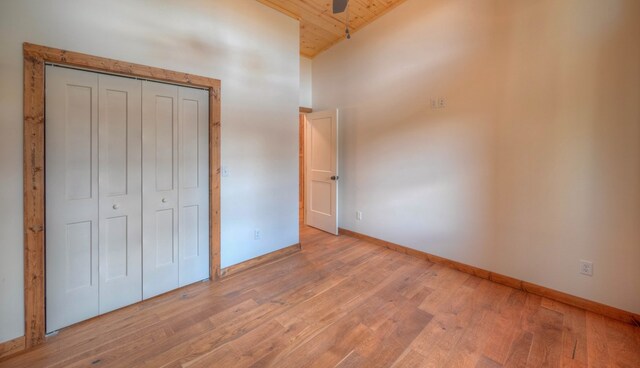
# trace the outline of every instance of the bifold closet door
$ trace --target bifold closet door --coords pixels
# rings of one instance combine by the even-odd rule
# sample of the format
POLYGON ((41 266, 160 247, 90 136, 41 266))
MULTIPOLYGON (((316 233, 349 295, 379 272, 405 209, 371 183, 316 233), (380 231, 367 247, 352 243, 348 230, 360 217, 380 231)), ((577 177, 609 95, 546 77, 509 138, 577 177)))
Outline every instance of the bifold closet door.
POLYGON ((46 161, 46 292, 46 331, 50 332, 99 314, 98 218, 98 74, 50 66, 46 66, 46 118, 45 127, 46 145, 45 149, 46 161))
POLYGON ((141 82, 136 80, 58 67, 47 66, 46 117, 46 291, 47 331, 50 332, 83 320, 142 300, 141 190, 141 82))
POLYGON ((142 115, 143 119, 142 159, 143 187, 143 298, 148 298, 179 287, 178 232, 178 87, 161 83, 143 81, 142 115))
POLYGON ((207 90, 179 87, 178 91, 179 131, 179 247, 179 285, 183 286, 209 277, 209 136, 209 114, 208 99, 209 95, 207 90))
POLYGON ((209 277, 209 122, 208 91, 52 66, 46 66, 46 295, 47 331, 51 332, 66 326, 209 277))
POLYGON ((99 254, 100 276, 100 314, 137 302, 142 299, 142 238, 141 227, 142 215, 141 138, 141 107, 142 89, 140 80, 99 74, 98 122, 99 140, 99 254))
POLYGON ((209 277, 209 147, 208 91, 165 84, 145 81, 143 85, 143 276, 143 297, 148 298, 209 277))

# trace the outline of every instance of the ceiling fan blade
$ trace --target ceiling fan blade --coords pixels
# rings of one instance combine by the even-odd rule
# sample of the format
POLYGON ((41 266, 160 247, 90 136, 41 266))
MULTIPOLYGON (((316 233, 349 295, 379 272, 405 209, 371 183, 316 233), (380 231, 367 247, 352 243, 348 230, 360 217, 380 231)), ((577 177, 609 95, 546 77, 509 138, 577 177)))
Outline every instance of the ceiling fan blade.
POLYGON ((341 13, 345 11, 347 6, 348 0, 333 0, 333 12, 334 14, 341 13))

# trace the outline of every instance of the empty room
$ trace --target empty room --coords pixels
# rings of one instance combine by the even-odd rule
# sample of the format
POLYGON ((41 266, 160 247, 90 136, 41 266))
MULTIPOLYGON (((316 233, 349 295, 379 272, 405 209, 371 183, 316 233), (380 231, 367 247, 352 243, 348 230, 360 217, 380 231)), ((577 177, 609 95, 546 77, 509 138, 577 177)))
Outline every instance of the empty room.
POLYGON ((395 367, 640 367, 640 0, 0 0, 0 339, 0 368, 75 367, 395 367))

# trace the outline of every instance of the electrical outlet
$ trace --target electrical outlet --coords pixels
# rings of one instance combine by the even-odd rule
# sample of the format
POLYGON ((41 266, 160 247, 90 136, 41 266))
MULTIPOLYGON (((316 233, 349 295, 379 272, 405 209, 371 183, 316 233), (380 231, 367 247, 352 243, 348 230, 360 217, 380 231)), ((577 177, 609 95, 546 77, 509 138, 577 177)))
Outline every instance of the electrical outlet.
POLYGON ((254 232, 254 240, 260 240, 261 238, 261 231, 259 229, 255 229, 254 232))
POLYGON ((446 99, 443 97, 440 97, 436 98, 431 98, 430 101, 430 108, 435 110, 438 109, 444 109, 446 106, 446 99))
POLYGON ((593 264, 591 261, 581 260, 580 261, 580 274, 586 275, 589 276, 593 276, 593 264))
POLYGON ((360 221, 361 219, 362 221, 362 212, 360 211, 356 211, 356 220, 360 221))

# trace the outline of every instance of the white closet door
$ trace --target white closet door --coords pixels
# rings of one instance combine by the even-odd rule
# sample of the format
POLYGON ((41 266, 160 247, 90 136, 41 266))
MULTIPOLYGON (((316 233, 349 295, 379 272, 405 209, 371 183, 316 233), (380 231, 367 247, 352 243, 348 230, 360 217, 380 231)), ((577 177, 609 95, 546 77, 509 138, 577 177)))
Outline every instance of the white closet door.
POLYGON ((98 129, 99 133, 99 218, 100 314, 137 302, 142 299, 142 281, 141 186, 141 107, 142 89, 140 81, 116 76, 99 75, 98 129))
POLYGON ((46 121, 45 125, 46 143, 46 289, 46 331, 50 332, 97 315, 99 311, 98 245, 98 126, 98 75, 93 73, 56 67, 46 66, 46 121))
POLYGON ((177 116, 178 87, 166 84, 144 81, 143 86, 142 113, 143 119, 142 152, 143 199, 143 298, 148 298, 179 287, 178 234, 178 132, 177 116))
POLYGON ((178 109, 179 113, 179 228, 179 279, 180 287, 209 277, 209 155, 208 145, 209 125, 208 91, 193 88, 179 87, 178 109))

